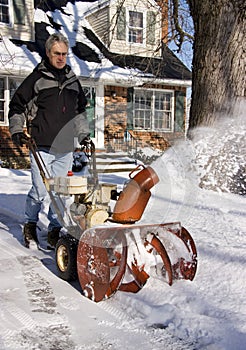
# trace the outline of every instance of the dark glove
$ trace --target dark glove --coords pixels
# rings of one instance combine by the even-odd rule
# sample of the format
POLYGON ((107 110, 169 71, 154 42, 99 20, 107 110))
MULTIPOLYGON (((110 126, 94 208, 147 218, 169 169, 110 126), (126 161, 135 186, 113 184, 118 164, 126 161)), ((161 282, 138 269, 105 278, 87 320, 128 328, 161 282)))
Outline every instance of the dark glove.
POLYGON ((24 144, 28 143, 28 142, 30 139, 25 133, 21 132, 17 133, 16 133, 12 135, 12 140, 15 145, 18 146, 22 147, 24 144))
POLYGON ((85 145, 83 146, 88 146, 88 144, 89 144, 91 140, 89 136, 84 137, 80 142, 80 145, 82 146, 85 145))

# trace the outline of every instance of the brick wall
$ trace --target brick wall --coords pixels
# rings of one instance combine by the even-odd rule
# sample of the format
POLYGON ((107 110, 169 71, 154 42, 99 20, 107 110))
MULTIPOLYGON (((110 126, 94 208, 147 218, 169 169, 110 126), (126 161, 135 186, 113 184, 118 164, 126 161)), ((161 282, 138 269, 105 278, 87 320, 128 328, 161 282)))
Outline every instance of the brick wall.
MULTIPOLYGON (((124 149, 124 140, 125 132, 127 129, 127 88, 120 87, 114 86, 106 86, 105 89, 105 150, 118 150, 120 143, 121 145, 121 151, 127 149, 127 145, 124 149)), ((138 147, 144 147, 149 146, 160 150, 164 150, 170 147, 172 143, 176 140, 184 137, 184 133, 172 132, 165 132, 145 131, 130 130, 129 132, 134 139, 137 140, 138 147)))
POLYGON ((105 138, 113 138, 117 135, 121 135, 123 137, 125 131, 127 127, 127 89, 122 87, 108 86, 105 89, 105 127, 106 133, 105 138))
POLYGON ((29 152, 27 147, 26 146, 22 147, 18 147, 14 145, 11 139, 11 138, 8 127, 6 126, 1 126, 0 129, 0 159, 2 163, 2 167, 13 168, 25 169, 30 167, 29 156, 29 152))

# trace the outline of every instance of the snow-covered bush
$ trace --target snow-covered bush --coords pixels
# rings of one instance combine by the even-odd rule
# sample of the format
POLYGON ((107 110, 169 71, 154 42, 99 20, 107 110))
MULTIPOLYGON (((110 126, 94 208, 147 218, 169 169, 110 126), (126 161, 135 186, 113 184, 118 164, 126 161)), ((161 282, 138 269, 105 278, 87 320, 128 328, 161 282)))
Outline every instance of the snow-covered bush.
POLYGON ((129 153, 130 156, 142 162, 146 165, 148 165, 150 164, 163 154, 163 151, 158 150, 150 147, 145 147, 140 149, 139 149, 135 152, 129 153))

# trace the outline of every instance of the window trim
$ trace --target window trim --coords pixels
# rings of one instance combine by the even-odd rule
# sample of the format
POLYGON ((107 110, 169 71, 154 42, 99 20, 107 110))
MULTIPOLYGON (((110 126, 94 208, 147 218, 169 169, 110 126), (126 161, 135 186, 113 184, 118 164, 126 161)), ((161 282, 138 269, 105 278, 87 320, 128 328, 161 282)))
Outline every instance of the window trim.
POLYGON ((13 76, 8 76, 0 75, 0 79, 3 79, 4 81, 4 95, 3 93, 4 99, 0 99, 4 102, 4 117, 2 122, 0 119, 0 126, 7 126, 9 125, 8 120, 9 104, 11 99, 10 96, 10 79, 18 81, 20 84, 24 79, 23 77, 13 76))
POLYGON ((145 46, 146 44, 146 35, 147 17, 147 10, 142 9, 136 10, 136 8, 132 7, 126 7, 126 42, 128 45, 145 46), (130 17, 129 13, 131 12, 135 12, 142 13, 143 17, 143 29, 142 36, 143 40, 142 43, 130 42, 129 39, 129 35, 130 27, 129 25, 130 21, 130 17))
POLYGON ((13 4, 12 0, 7 0, 9 1, 8 6, 9 19, 9 23, 1 22, 0 20, 0 26, 7 26, 13 28, 14 24, 14 17, 13 8, 13 4))
POLYGON ((148 88, 150 89, 144 88, 146 89, 140 88, 134 88, 133 95, 133 124, 133 130, 140 131, 146 131, 167 132, 174 132, 174 128, 175 108, 175 91, 170 89, 162 89, 148 88), (151 126, 149 129, 137 128, 134 127, 135 113, 135 92, 137 91, 143 91, 147 93, 152 91, 152 97, 153 97, 153 93, 155 96, 155 92, 162 92, 165 94, 170 94, 170 102, 171 106, 170 111, 171 115, 170 128, 162 128, 162 129, 154 127, 154 120, 155 122, 154 113, 155 109, 154 106, 154 102, 153 98, 152 98, 151 103, 151 118, 150 123, 151 121, 151 126))
POLYGON ((3 98, 1 98, 1 102, 3 102, 3 120, 0 120, 0 125, 3 126, 7 125, 7 120, 8 106, 9 102, 8 95, 8 78, 3 76, 0 76, 0 79, 3 80, 3 98))
MULTIPOLYGON (((3 97, 2 99, 0 95, 0 100, 2 104, 3 101, 3 120, 4 121, 0 120, 0 125, 2 125, 4 123, 5 119, 5 114, 6 116, 5 110, 6 102, 5 104, 6 99, 5 88, 5 81, 3 81, 3 97)), ((1 76, 0 78, 2 81, 2 79, 4 80, 1 76)))

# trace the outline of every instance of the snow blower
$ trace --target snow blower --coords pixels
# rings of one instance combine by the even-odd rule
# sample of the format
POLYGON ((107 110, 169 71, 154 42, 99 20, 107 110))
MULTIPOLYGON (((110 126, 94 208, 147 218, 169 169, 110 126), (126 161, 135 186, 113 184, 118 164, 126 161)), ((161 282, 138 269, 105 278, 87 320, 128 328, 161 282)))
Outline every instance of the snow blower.
POLYGON ((195 244, 190 234, 179 222, 148 224, 138 224, 148 203, 151 194, 151 190, 160 180, 152 167, 140 165, 129 174, 129 180, 121 191, 117 191, 117 184, 99 183, 96 166, 95 147, 91 139, 87 146, 91 161, 91 176, 81 176, 51 177, 48 172, 33 140, 29 141, 29 147, 36 161, 54 209, 60 222, 65 229, 55 248, 55 257, 58 276, 66 281, 79 280, 83 295, 96 302, 109 298, 117 291, 136 293, 143 288, 147 281, 151 277, 159 278, 171 286, 175 280, 183 279, 192 281, 195 277, 197 266, 197 252, 195 244))

